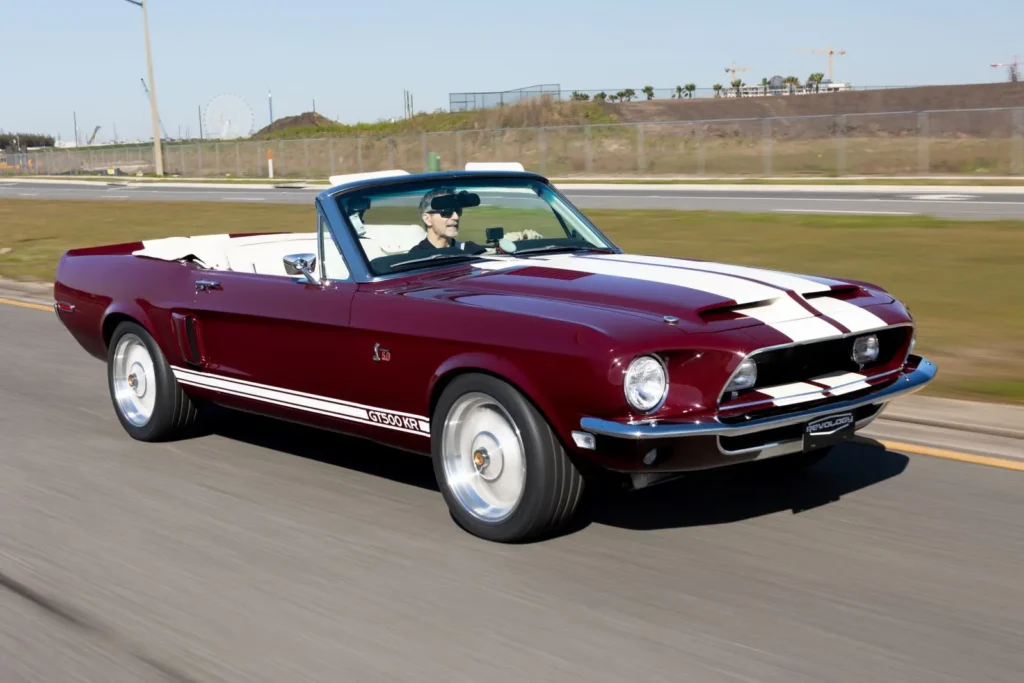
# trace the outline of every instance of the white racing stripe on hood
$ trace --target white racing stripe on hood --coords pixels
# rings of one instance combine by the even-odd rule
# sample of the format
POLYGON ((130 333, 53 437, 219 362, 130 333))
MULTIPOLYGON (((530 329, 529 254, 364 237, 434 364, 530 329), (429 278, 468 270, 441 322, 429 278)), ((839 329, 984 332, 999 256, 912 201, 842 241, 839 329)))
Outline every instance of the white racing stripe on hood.
MULTIPOLYGON (((553 255, 548 257, 539 256, 518 262, 519 264, 632 279, 660 284, 683 287, 716 295, 742 304, 773 300, 768 305, 739 309, 736 313, 761 321, 793 342, 803 342, 840 336, 842 331, 792 299, 786 292, 779 288, 753 282, 726 274, 700 271, 621 259, 612 260, 607 257, 581 257, 573 255, 553 255)), ((488 270, 496 270, 506 268, 508 263, 475 263, 476 267, 488 270)))
POLYGON ((868 310, 846 301, 830 297, 817 297, 811 303, 817 310, 854 332, 881 328, 887 326, 886 322, 868 310))
POLYGON ((828 291, 832 285, 839 285, 844 283, 823 278, 826 282, 820 282, 794 274, 750 267, 711 262, 706 262, 666 257, 624 254, 599 255, 598 258, 635 263, 644 263, 696 270, 750 278, 772 286, 786 288, 803 294, 828 291))
POLYGON ((602 258, 582 257, 571 255, 559 255, 548 257, 535 257, 521 263, 528 265, 634 279, 642 281, 683 287, 716 295, 741 304, 777 298, 786 295, 778 289, 721 274, 700 272, 649 264, 614 261, 602 258))
POLYGON ((803 342, 837 336, 841 334, 840 330, 822 318, 817 317, 788 295, 784 295, 769 305, 736 310, 736 312, 761 321, 788 337, 795 342, 803 342))

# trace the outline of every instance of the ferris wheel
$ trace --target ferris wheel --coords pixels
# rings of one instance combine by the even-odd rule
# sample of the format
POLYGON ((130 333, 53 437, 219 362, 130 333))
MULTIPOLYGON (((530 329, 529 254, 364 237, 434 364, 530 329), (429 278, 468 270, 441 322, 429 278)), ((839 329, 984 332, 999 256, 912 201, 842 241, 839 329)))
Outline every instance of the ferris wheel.
POLYGON ((224 140, 250 136, 253 132, 254 116, 252 109, 244 99, 237 95, 228 93, 216 96, 207 104, 204 115, 205 137, 224 140))

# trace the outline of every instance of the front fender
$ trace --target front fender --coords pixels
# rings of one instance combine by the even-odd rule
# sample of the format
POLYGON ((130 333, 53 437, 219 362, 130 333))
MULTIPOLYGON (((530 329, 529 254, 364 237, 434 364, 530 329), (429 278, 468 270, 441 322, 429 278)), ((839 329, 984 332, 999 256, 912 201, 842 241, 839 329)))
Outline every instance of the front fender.
POLYGON ((562 434, 567 434, 564 416, 555 410, 550 396, 518 364, 507 358, 492 353, 476 351, 463 353, 447 358, 434 372, 428 384, 426 400, 431 413, 445 387, 458 375, 473 371, 486 373, 508 382, 525 395, 549 422, 556 431, 562 434))

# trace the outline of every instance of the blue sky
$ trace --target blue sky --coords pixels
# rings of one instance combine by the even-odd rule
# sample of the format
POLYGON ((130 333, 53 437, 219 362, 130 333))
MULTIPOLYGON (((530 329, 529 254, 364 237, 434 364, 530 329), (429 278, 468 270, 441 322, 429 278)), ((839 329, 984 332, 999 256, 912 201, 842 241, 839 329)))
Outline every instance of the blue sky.
MULTIPOLYGON (((287 0, 148 0, 159 111, 169 135, 198 131, 198 109, 220 93, 240 94, 252 107, 255 129, 268 124, 267 91, 273 90, 274 118, 310 110, 315 97, 318 112, 348 123, 403 115, 403 88, 412 91, 417 111, 448 106, 448 92, 508 89, 540 83, 560 83, 565 90, 667 87, 693 82, 702 88, 729 81, 724 69, 732 63, 753 68, 741 75, 749 83, 777 74, 806 78, 813 71, 827 72, 827 57, 798 50, 831 45, 848 51, 836 60, 835 80, 861 85, 972 83, 1005 80, 1005 70, 988 66, 1024 54, 1024 1, 994 0, 978 4, 940 0, 867 0, 840 2, 795 0, 695 3, 666 0, 548 0, 542 3, 457 0, 287 0)), ((102 124, 97 140, 112 139, 114 125, 120 139, 150 135, 149 105, 139 79, 147 76, 140 9, 123 0, 1 0, 4 34, 0 129, 54 134, 73 139, 73 110, 84 133, 102 124)))

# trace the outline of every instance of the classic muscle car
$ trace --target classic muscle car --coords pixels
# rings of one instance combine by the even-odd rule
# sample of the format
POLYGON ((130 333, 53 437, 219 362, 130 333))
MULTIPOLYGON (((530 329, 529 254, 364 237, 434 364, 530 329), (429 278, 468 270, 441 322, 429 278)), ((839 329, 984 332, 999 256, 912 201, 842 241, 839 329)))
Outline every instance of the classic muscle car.
POLYGON ((70 250, 59 261, 54 291, 56 316, 87 352, 107 362, 109 390, 117 417, 131 438, 150 441, 184 437, 206 403, 346 433, 431 457, 440 490, 457 523, 470 533, 496 541, 517 541, 554 533, 577 514, 585 486, 609 476, 637 488, 667 477, 772 458, 805 466, 874 420, 889 400, 921 389, 937 372, 933 363, 914 354, 915 322, 906 307, 883 288, 865 282, 676 258, 624 253, 542 175, 487 166, 472 170, 411 174, 398 171, 338 177, 315 198, 307 233, 194 235, 70 250))

